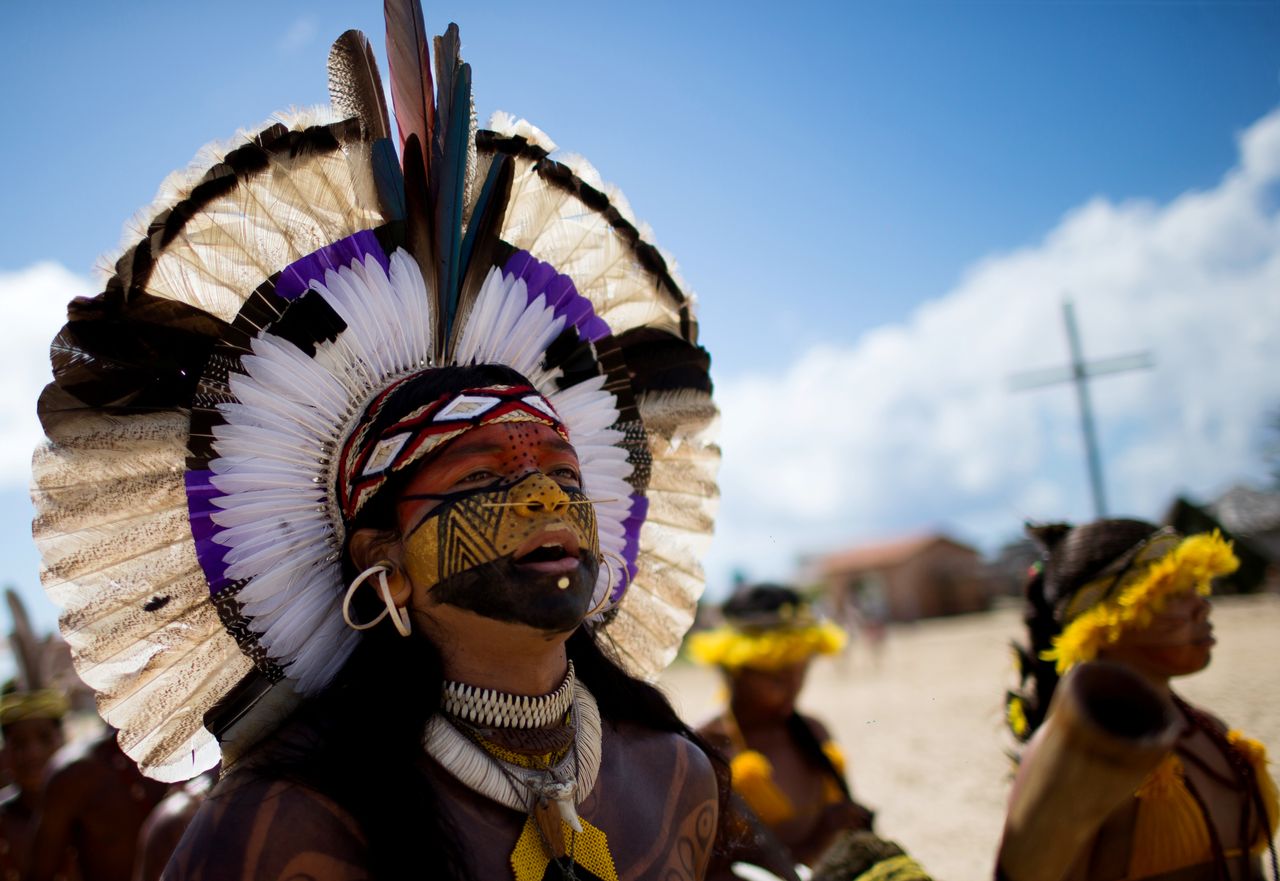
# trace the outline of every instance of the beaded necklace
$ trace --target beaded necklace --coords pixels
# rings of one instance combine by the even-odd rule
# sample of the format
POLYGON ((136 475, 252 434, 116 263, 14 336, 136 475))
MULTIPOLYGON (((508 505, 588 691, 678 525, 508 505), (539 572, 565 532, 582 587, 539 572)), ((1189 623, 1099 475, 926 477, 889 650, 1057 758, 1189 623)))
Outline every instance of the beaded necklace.
POLYGON ((601 763, 601 727, 598 707, 588 689, 576 679, 571 663, 565 680, 553 693, 538 697, 518 696, 447 681, 441 711, 428 722, 424 744, 427 752, 456 779, 475 792, 528 816, 511 858, 515 881, 541 881, 552 862, 564 878, 618 880, 605 833, 577 815, 577 807, 593 790, 601 763), (543 740, 552 745, 558 740, 556 725, 571 729, 572 737, 567 746, 527 752, 494 742, 499 732, 526 732, 521 740, 538 741, 538 729, 546 729, 543 740))

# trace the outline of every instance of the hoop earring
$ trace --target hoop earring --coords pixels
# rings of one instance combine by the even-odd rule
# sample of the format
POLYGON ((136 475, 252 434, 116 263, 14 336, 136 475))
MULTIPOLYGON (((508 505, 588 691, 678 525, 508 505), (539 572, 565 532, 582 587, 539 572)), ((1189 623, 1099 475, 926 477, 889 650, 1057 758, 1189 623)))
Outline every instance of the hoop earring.
POLYGON ((612 607, 612 601, 614 577, 614 567, 608 564, 607 558, 612 558, 617 560, 619 564, 619 572, 627 576, 627 580, 623 582, 623 594, 629 585, 629 576, 625 561, 620 555, 601 550, 601 557, 606 559, 606 564, 608 575, 608 586, 601 601, 586 614, 585 618, 590 618, 602 613, 612 607))
POLYGON ((348 587, 342 605, 342 612, 345 623, 354 630, 363 631, 374 627, 389 615, 398 633, 404 638, 411 634, 411 620, 407 610, 397 609, 392 598, 386 574, 395 571, 394 564, 387 560, 382 560, 360 573, 348 587), (386 607, 375 618, 363 624, 354 621, 350 613, 350 604, 357 589, 376 573, 378 580, 378 592, 386 607))

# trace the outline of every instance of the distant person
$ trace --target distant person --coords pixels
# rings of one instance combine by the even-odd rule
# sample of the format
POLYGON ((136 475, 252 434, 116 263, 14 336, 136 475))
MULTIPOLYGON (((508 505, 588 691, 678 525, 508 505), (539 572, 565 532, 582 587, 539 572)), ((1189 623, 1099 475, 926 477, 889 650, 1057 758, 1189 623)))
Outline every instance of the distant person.
POLYGON ((882 592, 869 592, 864 596, 861 609, 860 631, 867 645, 873 669, 879 670, 882 664, 885 644, 888 633, 889 611, 887 603, 884 599, 882 592))
POLYGON ((117 744, 115 731, 109 729, 94 740, 66 745, 52 760, 46 782, 43 808, 36 831, 32 881, 53 881, 61 875, 60 856, 70 848, 76 852, 78 872, 83 881, 132 881, 139 832, 147 817, 168 791, 169 785, 145 778, 117 744))
POLYGON ((133 881, 158 881, 187 828, 218 778, 219 768, 215 768, 184 783, 175 786, 160 802, 145 821, 139 834, 138 853, 135 863, 133 881))
MULTIPOLYGON (((0 791, 0 880, 16 881, 27 876, 31 867, 37 815, 40 809, 44 776, 49 762, 64 742, 63 719, 68 710, 68 700, 59 690, 44 689, 33 691, 6 690, 0 697, 0 733, 4 741, 0 749, 0 770, 10 783, 0 791)), ((62 856, 58 871, 65 874, 70 863, 70 853, 65 849, 50 857, 62 856)))
POLYGON ((1136 700, 1144 683, 1169 720, 1167 740, 1138 771, 1131 794, 1123 787, 1111 812, 1081 820, 1079 810, 1067 810, 1044 841, 1012 841, 1008 825, 1000 872, 1010 881, 1032 876, 1113 881, 1120 879, 1262 879, 1260 856, 1270 849, 1272 873, 1277 870, 1273 838, 1280 809, 1262 745, 1170 691, 1170 680, 1198 672, 1208 666, 1214 641, 1208 598, 1213 580, 1234 571, 1238 564, 1229 544, 1213 533, 1186 537, 1143 521, 1099 520, 1082 526, 1050 525, 1029 530, 1045 549, 1044 563, 1035 568, 1026 589, 1029 643, 1020 649, 1023 689, 1008 695, 1008 720, 1015 737, 1026 743, 1013 794, 1057 789, 1064 805, 1076 806, 1122 772, 1124 756, 1113 752, 1108 773, 1091 778, 1084 774, 1043 779, 1067 740, 1050 738, 1054 729, 1070 725, 1071 711, 1057 708, 1046 718, 1060 676, 1079 666, 1073 680, 1090 671, 1114 670, 1137 687, 1110 701, 1113 732, 1128 728, 1142 705, 1136 700), (1050 872, 1050 851, 1069 839, 1084 843, 1063 853, 1062 873, 1050 872), (1018 875, 1014 850, 1031 855, 1018 875))
POLYGON ((870 829, 873 813, 853 799, 846 781, 844 757, 822 722, 797 712, 796 705, 811 659, 818 654, 834 654, 844 646, 846 633, 833 623, 817 618, 809 604, 793 589, 774 584, 741 587, 723 606, 725 625, 690 637, 689 652, 700 663, 719 666, 730 690, 728 707, 698 731, 730 758, 733 789, 790 852, 796 863, 812 864, 843 830, 870 829))

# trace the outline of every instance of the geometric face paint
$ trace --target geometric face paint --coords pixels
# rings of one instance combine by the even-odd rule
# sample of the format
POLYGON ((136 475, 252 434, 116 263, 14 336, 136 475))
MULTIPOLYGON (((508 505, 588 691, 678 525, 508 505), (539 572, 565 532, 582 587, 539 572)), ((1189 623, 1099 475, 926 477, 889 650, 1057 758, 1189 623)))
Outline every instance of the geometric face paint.
MULTIPOLYGON (((402 542, 404 568, 415 586, 430 589, 433 601, 463 607, 493 619, 519 621, 545 630, 566 631, 578 626, 589 607, 601 558, 594 506, 579 489, 563 486, 536 470, 513 482, 454 493, 422 496, 441 502, 402 542)), ((415 496, 402 496, 401 502, 413 500, 415 496)))

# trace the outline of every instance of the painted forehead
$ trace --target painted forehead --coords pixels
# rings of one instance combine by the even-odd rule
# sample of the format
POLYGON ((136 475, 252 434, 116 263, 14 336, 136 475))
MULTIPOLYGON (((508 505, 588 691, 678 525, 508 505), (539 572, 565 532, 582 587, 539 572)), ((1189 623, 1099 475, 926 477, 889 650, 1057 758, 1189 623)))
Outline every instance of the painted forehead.
POLYGON ((529 385, 496 385, 442 395, 412 408, 406 413, 391 415, 397 408, 394 386, 387 390, 369 405, 359 426, 344 445, 340 471, 346 477, 339 482, 344 518, 351 523, 366 502, 378 492, 391 474, 406 471, 454 442, 484 427, 494 425, 545 426, 568 442, 568 431, 547 399, 529 385))
POLYGON ((450 441, 421 465, 419 471, 411 480, 411 485, 437 475, 446 476, 451 472, 481 463, 502 473, 540 467, 547 457, 577 462, 577 456, 573 446, 551 426, 530 422, 482 425, 450 441))

